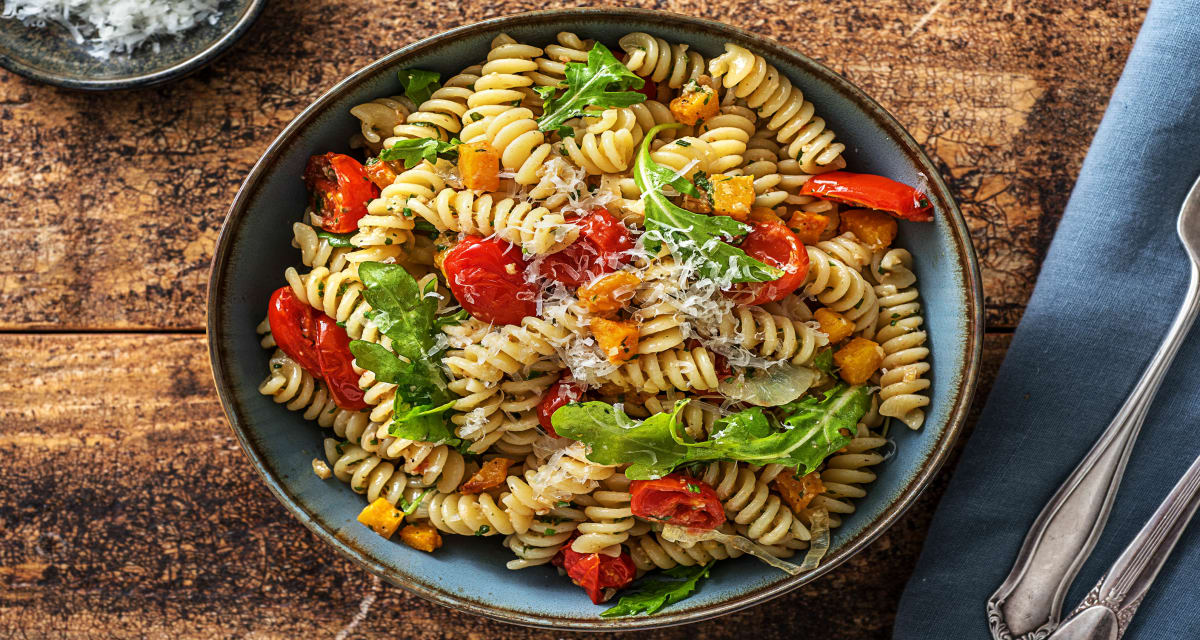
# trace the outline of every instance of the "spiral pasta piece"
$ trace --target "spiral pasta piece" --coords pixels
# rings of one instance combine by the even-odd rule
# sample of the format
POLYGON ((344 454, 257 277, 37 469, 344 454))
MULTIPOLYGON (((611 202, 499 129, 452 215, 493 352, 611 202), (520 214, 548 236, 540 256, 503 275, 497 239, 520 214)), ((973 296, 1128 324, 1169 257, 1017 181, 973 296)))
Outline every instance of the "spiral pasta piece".
POLYGON ((706 62, 702 55, 692 50, 685 44, 671 44, 664 40, 641 32, 633 32, 622 37, 618 43, 628 56, 625 64, 634 73, 674 89, 680 89, 688 80, 694 80, 704 73, 706 62))
POLYGON ((616 473, 601 483, 601 487, 586 496, 577 496, 576 503, 585 504, 584 512, 587 519, 578 525, 577 529, 580 533, 573 543, 571 549, 579 553, 603 553, 610 556, 619 555, 619 546, 629 538, 629 531, 636 525, 631 508, 630 480, 622 473, 616 473))
POLYGON ((497 382, 507 374, 513 374, 541 359, 556 353, 554 344, 566 338, 568 330, 543 319, 531 316, 523 319, 522 325, 508 325, 494 328, 480 340, 480 344, 470 345, 464 348, 448 351, 443 360, 453 375, 464 378, 472 378, 486 382, 497 382))
POLYGON ((510 493, 504 502, 511 511, 532 515, 544 515, 556 507, 569 502, 577 496, 590 493, 598 486, 599 482, 613 475, 615 467, 593 463, 586 458, 586 447, 580 443, 574 443, 557 452, 535 470, 526 470, 524 477, 511 475, 506 479, 510 493))
POLYGON ((516 513, 505 510, 497 500, 487 493, 467 494, 456 493, 436 493, 428 498, 427 514, 430 523, 440 531, 460 535, 488 536, 495 535, 508 535, 527 532, 533 520, 521 513, 516 513))
POLYGON ((583 126, 577 129, 574 136, 564 138, 557 146, 558 150, 590 175, 601 175, 607 173, 621 173, 631 168, 636 145, 640 142, 644 132, 634 112, 627 108, 613 108, 605 110, 596 116, 583 118, 583 126))
POLYGON ((695 440, 702 441, 708 438, 712 426, 716 419, 722 415, 720 408, 697 398, 690 398, 672 391, 660 395, 623 399, 622 406, 626 414, 635 418, 644 419, 656 414, 671 412, 678 401, 687 399, 688 403, 682 410, 679 417, 686 433, 695 440))
POLYGON ((872 262, 874 256, 871 249, 859 241, 853 233, 847 232, 830 239, 818 242, 816 246, 820 249, 848 266, 861 270, 872 262))
MULTIPOLYGON (((703 541, 686 547, 678 543, 666 540, 661 533, 652 532, 631 537, 627 542, 627 548, 636 567, 643 572, 655 569, 669 569, 679 566, 694 566, 706 564, 712 561, 740 557, 744 553, 735 547, 713 541, 703 541)), ((727 534, 734 533, 733 528, 726 523, 717 530, 727 534)), ((781 554, 785 557, 791 554, 781 554)))
POLYGON ((808 364, 819 348, 827 344, 829 338, 808 323, 792 319, 786 316, 773 314, 759 306, 739 306, 720 319, 718 337, 761 357, 773 360, 785 360, 795 365, 808 364))
POLYGON ((615 372, 603 377, 604 381, 620 387, 652 394, 674 388, 681 391, 697 390, 702 391, 716 389, 720 382, 715 367, 715 356, 704 347, 698 346, 692 349, 676 348, 652 354, 643 355, 621 366, 615 372))
POLYGON ((347 265, 346 254, 350 251, 343 247, 333 247, 328 240, 318 236, 315 228, 302 222, 295 222, 293 226, 293 246, 301 250, 301 263, 308 267, 326 267, 333 271, 339 271, 347 265))
POLYGON ((735 44, 725 43, 725 53, 709 62, 709 71, 714 79, 721 79, 723 86, 737 98, 745 100, 747 107, 756 110, 760 118, 769 118, 766 124, 769 129, 777 132, 777 141, 788 145, 787 156, 796 159, 806 173, 817 174, 842 168, 846 165, 841 155, 845 145, 835 142, 835 134, 826 128, 825 120, 815 116, 815 107, 791 81, 761 57, 735 44))
POLYGON ((841 526, 841 515, 852 514, 856 510, 851 500, 864 497, 867 492, 860 486, 873 482, 877 476, 869 469, 885 459, 876 451, 888 443, 885 438, 872 434, 865 426, 859 425, 857 434, 844 448, 827 459, 820 476, 825 491, 815 497, 805 510, 804 517, 808 517, 813 510, 823 508, 829 511, 831 527, 841 526))
POLYGON ((469 101, 474 92, 474 87, 482 72, 480 66, 476 65, 467 68, 449 79, 401 123, 395 126, 390 137, 383 142, 382 146, 386 149, 401 140, 409 139, 434 138, 445 141, 462 129, 462 117, 467 110, 469 101))
POLYGON ((575 241, 579 232, 576 225, 566 222, 563 214, 511 198, 504 198, 480 191, 447 189, 442 190, 429 202, 409 200, 409 209, 440 230, 485 236, 496 235, 505 240, 522 246, 525 252, 539 255, 557 252, 575 241))
POLYGON ((751 175, 754 179, 755 200, 753 206, 773 209, 784 202, 789 194, 783 187, 784 179, 778 168, 778 147, 766 134, 766 130, 756 130, 754 134, 747 142, 743 158, 743 166, 737 171, 743 175, 751 175))
POLYGON ((340 441, 334 438, 325 438, 324 449, 326 459, 337 479, 347 484, 357 493, 364 494, 369 503, 382 497, 394 506, 404 494, 409 485, 409 477, 391 461, 385 460, 373 453, 353 443, 340 441))
POLYGON ((638 354, 644 355, 662 352, 682 345, 687 336, 685 332, 691 332, 685 324, 685 319, 675 306, 665 301, 654 305, 640 309, 633 316, 639 323, 638 354))
POLYGON ((871 335, 878 320, 879 306, 875 291, 858 270, 831 256, 818 247, 806 246, 810 267, 804 286, 805 295, 815 296, 820 303, 831 310, 836 311, 855 323, 856 331, 871 335))
POLYGON ((393 136, 396 127, 404 123, 409 116, 415 109, 411 101, 402 95, 375 99, 353 107, 348 111, 360 121, 361 136, 351 143, 358 142, 373 154, 377 154, 382 147, 385 138, 393 136))
POLYGON ((337 272, 324 267, 318 267, 302 275, 290 266, 285 272, 285 278, 298 299, 329 316, 344 327, 351 338, 375 342, 380 340, 380 334, 377 327, 369 317, 370 306, 362 295, 364 287, 359 279, 356 266, 351 265, 337 272))
MULTIPOLYGON (((917 290, 911 287, 899 289, 893 284, 881 284, 874 287, 880 302, 878 325, 874 339, 883 349, 885 356, 881 366, 879 400, 879 414, 897 418, 913 429, 919 428, 925 419, 923 408, 929 404, 929 397, 924 393, 931 383, 924 376, 931 370, 927 359, 930 351, 925 345, 927 334, 922 328, 923 324, 917 290)), ((911 265, 911 255, 906 260, 911 265)))
MULTIPOLYGON (((743 464, 728 462, 715 462, 708 465, 700 478, 714 488, 731 520, 738 526, 739 533, 760 544, 768 546, 786 547, 798 541, 808 541, 811 536, 806 526, 778 496, 771 493, 767 481, 743 464)), ((779 469, 773 469, 773 473, 777 474, 779 469)))
POLYGON ((590 50, 595 42, 588 40, 582 40, 575 33, 563 31, 556 34, 556 44, 547 45, 544 49, 544 55, 536 59, 536 69, 528 73, 536 86, 559 86, 564 82, 566 64, 572 62, 586 64, 590 50))
POLYGON ((505 544, 517 557, 506 564, 509 570, 518 570, 549 563, 573 534, 578 526, 586 517, 581 510, 568 506, 557 506, 543 515, 535 516, 527 531, 506 537, 505 544))
POLYGON ((708 143, 712 159, 707 170, 710 173, 725 173, 741 167, 748 142, 756 129, 756 117, 753 111, 741 106, 733 105, 722 107, 720 113, 703 124, 698 138, 708 143))

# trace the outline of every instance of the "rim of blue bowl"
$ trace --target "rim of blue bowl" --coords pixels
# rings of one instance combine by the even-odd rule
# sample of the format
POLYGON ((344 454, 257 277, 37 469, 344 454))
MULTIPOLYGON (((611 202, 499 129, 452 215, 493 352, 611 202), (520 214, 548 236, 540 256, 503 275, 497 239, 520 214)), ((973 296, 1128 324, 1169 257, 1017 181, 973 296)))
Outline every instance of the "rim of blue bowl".
POLYGON ((910 134, 885 109, 846 79, 814 60, 767 37, 707 19, 662 11, 630 8, 606 9, 577 8, 520 13, 460 26, 400 48, 359 69, 332 87, 291 121, 258 160, 239 189, 224 222, 213 257, 206 312, 210 362, 218 392, 227 419, 244 452, 276 498, 311 531, 357 565, 407 591, 443 606, 509 623, 538 628, 595 631, 651 629, 707 620, 766 602, 827 574, 874 541, 906 512, 941 469, 965 423, 978 380, 984 338, 983 293, 978 262, 964 218, 939 172, 910 134), (320 523, 316 514, 308 513, 266 465, 257 445, 246 433, 238 417, 241 412, 229 388, 224 354, 219 346, 225 333, 217 320, 229 279, 226 272, 234 222, 246 214, 246 207, 268 167, 293 143, 295 135, 340 95, 402 59, 434 49, 473 31, 589 19, 600 16, 610 19, 625 17, 642 21, 684 23, 689 27, 751 47, 755 52, 787 60, 837 89, 865 111, 886 134, 891 135, 911 161, 929 178, 928 195, 942 211, 949 212, 956 255, 966 288, 968 312, 958 391, 948 413, 948 422, 921 468, 878 518, 866 525, 855 537, 825 558, 817 569, 706 607, 673 613, 669 610, 651 616, 605 619, 537 615, 503 608, 409 582, 320 523))
POLYGON ((243 8, 239 19, 205 48, 171 65, 152 72, 112 78, 86 78, 69 74, 58 73, 24 63, 0 49, 0 67, 32 80, 68 89, 83 91, 112 91, 148 87, 162 84, 186 77, 212 63, 245 34, 256 20, 265 5, 266 0, 249 0, 243 8))

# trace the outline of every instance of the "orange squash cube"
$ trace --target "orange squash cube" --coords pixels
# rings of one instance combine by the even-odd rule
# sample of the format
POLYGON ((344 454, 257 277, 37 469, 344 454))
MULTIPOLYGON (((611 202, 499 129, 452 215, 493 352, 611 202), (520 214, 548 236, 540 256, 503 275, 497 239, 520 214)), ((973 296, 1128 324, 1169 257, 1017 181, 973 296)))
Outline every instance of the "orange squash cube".
POLYGON ((591 322, 591 329, 602 351, 611 363, 625 362, 637 355, 637 348, 639 337, 639 324, 635 321, 616 321, 601 317, 592 317, 591 322))
POLYGON ((780 474, 772 483, 774 488, 795 513, 803 511, 817 495, 823 493, 825 489, 818 472, 814 471, 798 479, 791 473, 780 474))
POLYGON ((500 186, 500 154, 485 141, 458 145, 458 167, 460 176, 464 186, 468 189, 474 189, 488 191, 497 191, 500 186))
POLYGON ((577 291, 577 296, 584 307, 594 314, 607 315, 615 312, 623 307, 626 302, 632 298, 636 288, 640 283, 640 278, 635 273, 624 271, 619 271, 598 277, 590 283, 581 287, 577 291))
MULTIPOLYGON (((364 169, 369 180, 381 189, 391 185, 395 180, 399 172, 395 162, 381 161, 375 158, 369 158, 364 169)), ((400 168, 402 171, 402 164, 400 168)))
POLYGON ((426 523, 409 525, 404 528, 400 534, 402 542, 415 549, 426 552, 432 552, 442 546, 443 541, 438 531, 433 525, 426 523))
POLYGON ((503 457, 499 457, 486 461, 478 472, 460 486, 459 491, 464 494, 473 494, 481 492, 504 483, 508 475, 508 469, 516 461, 503 457))
POLYGON ((814 245, 821 240, 821 236, 829 225, 829 217, 822 214, 808 212, 797 210, 788 221, 787 226, 794 231, 804 245, 814 245))
POLYGON ((715 174, 709 177, 712 185, 713 212, 719 215, 726 215, 743 222, 748 219, 754 201, 755 195, 753 184, 753 176, 730 176, 722 174, 715 174))
POLYGON ((853 233, 857 238, 873 250, 881 250, 891 245, 897 235, 898 227, 896 219, 885 213, 878 211, 863 209, 843 211, 840 216, 839 231, 843 233, 848 231, 853 233))
POLYGON ((833 354, 834 361, 839 370, 840 377, 849 384, 861 384, 869 380, 882 364, 885 354, 881 346, 873 341, 860 337, 856 337, 833 354))
POLYGON ((685 86, 681 95, 670 102, 669 109, 676 120, 686 125, 694 125, 699 122, 713 118, 719 113, 720 107, 719 100, 715 89, 702 82, 708 78, 703 76, 700 81, 690 82, 685 86))
POLYGON ((847 319, 841 314, 823 307, 814 312, 814 317, 820 325, 820 329, 828 336, 830 344, 837 344, 850 337, 853 333, 855 329, 855 324, 847 319))
POLYGON ((783 221, 775 211, 766 207, 752 207, 747 221, 754 222, 783 223, 783 221))
POLYGON ((402 522, 404 518, 404 513, 381 496, 365 507, 356 518, 359 522, 369 527, 378 534, 389 539, 402 522))

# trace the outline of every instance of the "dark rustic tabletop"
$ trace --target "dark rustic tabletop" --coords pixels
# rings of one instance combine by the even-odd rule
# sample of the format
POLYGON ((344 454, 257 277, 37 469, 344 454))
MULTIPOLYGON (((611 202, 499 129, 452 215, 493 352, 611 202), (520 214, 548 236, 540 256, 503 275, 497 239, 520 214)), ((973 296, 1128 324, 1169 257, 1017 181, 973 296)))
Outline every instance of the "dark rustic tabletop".
MULTIPOLYGON (((413 0, 272 0, 251 32, 219 62, 189 79, 158 89, 100 95, 61 91, 0 71, 0 492, 0 638, 504 638, 564 636, 510 626, 440 608, 372 578, 319 542, 274 500, 242 456, 217 403, 205 351, 204 302, 210 257, 229 201, 254 161, 291 117, 339 79, 389 50, 452 27, 489 17, 561 5, 523 0, 474 6, 413 0)), ((856 83, 895 114, 934 159, 963 207, 982 263, 988 328, 980 406, 1022 311, 1086 150, 1144 15, 1147 0, 863 0, 698 2, 669 0, 634 4, 712 18, 773 37, 823 62, 856 83)), ((657 638, 763 638, 886 639, 897 603, 954 460, 897 526, 834 573, 763 606, 702 624, 645 634, 657 638)))

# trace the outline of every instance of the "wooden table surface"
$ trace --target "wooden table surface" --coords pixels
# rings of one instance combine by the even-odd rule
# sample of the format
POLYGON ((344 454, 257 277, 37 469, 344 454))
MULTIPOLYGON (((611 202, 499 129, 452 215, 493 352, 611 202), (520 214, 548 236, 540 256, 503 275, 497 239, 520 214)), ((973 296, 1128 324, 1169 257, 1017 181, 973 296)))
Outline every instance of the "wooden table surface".
MULTIPOLYGON (((326 548, 274 500, 244 459, 217 404, 205 351, 204 304, 210 256, 229 201, 253 162, 291 117, 343 76, 400 45, 478 19, 558 5, 525 0, 474 7, 415 0, 272 0, 251 32, 224 59, 189 79, 158 89, 102 95, 66 92, 0 73, 0 422, 0 638, 359 638, 518 638, 558 636, 455 613, 378 582, 326 548)), ((1144 15, 1146 1, 855 0, 698 2, 668 0, 636 4, 711 18, 773 36, 846 75, 895 114, 937 162, 968 218, 983 269, 988 325, 983 398, 1018 321, 1088 145, 1144 15)), ((912 510, 876 543, 832 574, 766 605, 693 627, 647 633, 655 638, 735 638, 752 629, 761 638, 885 639, 901 592, 947 477, 945 470, 912 510)))

